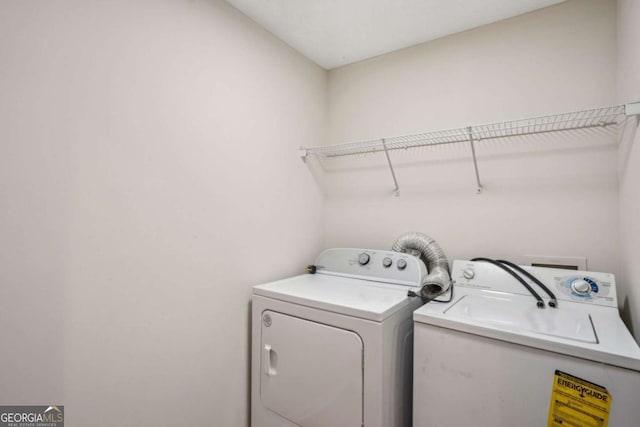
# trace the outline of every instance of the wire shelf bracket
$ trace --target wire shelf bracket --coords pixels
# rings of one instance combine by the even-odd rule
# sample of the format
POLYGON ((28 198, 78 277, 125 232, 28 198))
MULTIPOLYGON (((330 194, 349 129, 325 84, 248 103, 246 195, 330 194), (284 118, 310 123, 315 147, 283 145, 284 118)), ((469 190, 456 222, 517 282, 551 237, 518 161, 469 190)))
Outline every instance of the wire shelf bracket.
POLYGON ((397 180, 389 154, 385 143, 385 139, 382 139, 381 141, 389 167, 394 183, 395 188, 394 189, 395 196, 397 197, 400 195, 399 190, 399 188, 397 180))
POLYGON ((472 127, 468 127, 467 130, 468 130, 470 146, 473 160, 477 187, 476 190, 476 194, 481 194, 483 189, 482 185, 480 181, 479 172, 478 168, 476 155, 474 146, 473 131, 472 127))
POLYGON ((476 143, 484 140, 540 134, 619 125, 629 117, 635 116, 640 123, 640 102, 630 103, 570 112, 485 124, 400 136, 331 145, 308 147, 300 147, 300 153, 302 160, 306 162, 307 158, 312 155, 321 158, 331 158, 371 153, 384 152, 393 179, 395 196, 399 196, 399 188, 398 183, 389 153, 395 150, 447 144, 469 142, 475 171, 477 194, 481 194, 483 189, 480 179, 475 148, 476 143))

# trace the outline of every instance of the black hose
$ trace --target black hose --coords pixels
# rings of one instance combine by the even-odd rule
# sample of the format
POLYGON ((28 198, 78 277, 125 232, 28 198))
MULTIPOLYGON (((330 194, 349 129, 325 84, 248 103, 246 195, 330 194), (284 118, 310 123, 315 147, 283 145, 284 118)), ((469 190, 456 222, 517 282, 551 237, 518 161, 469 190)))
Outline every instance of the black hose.
POLYGON ((503 260, 495 260, 498 262, 506 265, 524 275, 536 284, 545 291, 550 298, 549 305, 551 307, 557 307, 557 299, 554 293, 545 285, 533 275, 524 269, 517 265, 509 261, 503 260))
POLYGON ((483 258, 481 257, 472 259, 471 261, 481 261, 490 263, 505 271, 515 278, 536 298, 537 302, 536 304, 538 308, 544 308, 544 302, 538 293, 517 274, 512 270, 504 265, 494 260, 487 258, 483 258))
POLYGON ((421 294, 419 294, 414 291, 409 290, 408 293, 408 297, 420 297, 424 305, 425 304, 430 302, 449 303, 452 301, 453 297, 453 290, 454 286, 453 283, 451 283, 448 291, 446 291, 450 293, 448 300, 444 300, 436 299, 438 297, 429 298, 425 297, 421 294))

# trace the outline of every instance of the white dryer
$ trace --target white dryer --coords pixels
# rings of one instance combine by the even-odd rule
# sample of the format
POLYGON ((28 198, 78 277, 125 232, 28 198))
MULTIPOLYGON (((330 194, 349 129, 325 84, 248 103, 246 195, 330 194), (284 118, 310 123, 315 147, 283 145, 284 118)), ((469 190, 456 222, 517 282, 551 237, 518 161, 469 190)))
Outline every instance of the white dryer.
POLYGON ((412 312, 422 304, 419 298, 407 298, 408 290, 418 290, 426 273, 424 263, 411 255, 390 251, 355 249, 331 249, 322 253, 315 262, 315 274, 307 274, 254 287, 252 302, 252 327, 251 426, 256 427, 280 427, 291 426, 314 427, 398 427, 411 425, 411 396, 413 327, 412 312))
POLYGON ((517 426, 526 427, 557 426, 606 427, 634 427, 640 426, 640 349, 619 317, 614 276, 610 274, 545 268, 524 267, 557 295, 557 308, 548 307, 549 298, 544 298, 546 308, 537 308, 535 299, 515 278, 488 262, 455 261, 452 270, 454 284, 452 300, 444 303, 431 302, 415 311, 414 384, 414 426, 456 427, 470 425, 481 427, 517 426))

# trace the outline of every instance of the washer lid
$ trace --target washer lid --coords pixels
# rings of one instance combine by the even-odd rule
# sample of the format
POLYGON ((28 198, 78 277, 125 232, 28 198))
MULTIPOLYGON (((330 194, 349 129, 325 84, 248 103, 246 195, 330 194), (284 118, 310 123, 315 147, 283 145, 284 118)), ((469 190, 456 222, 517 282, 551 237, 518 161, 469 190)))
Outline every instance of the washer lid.
POLYGON ((416 323, 428 324, 537 348, 640 371, 640 349, 615 311, 607 307, 591 306, 565 301, 556 309, 548 308, 540 309, 535 306, 535 300, 529 296, 484 291, 462 292, 462 296, 447 304, 429 303, 415 311, 413 317, 416 323))
POLYGON ((387 318, 400 309, 410 304, 410 300, 407 296, 408 287, 404 286, 352 278, 319 274, 306 274, 253 287, 253 294, 355 317, 376 321, 381 321, 387 318))
POLYGON ((469 322, 476 322, 510 331, 528 331, 551 337, 561 338, 572 341, 597 344, 598 340, 589 314, 582 311, 547 309, 549 310, 540 309, 531 302, 531 298, 496 295, 464 295, 442 313, 447 317, 469 322))

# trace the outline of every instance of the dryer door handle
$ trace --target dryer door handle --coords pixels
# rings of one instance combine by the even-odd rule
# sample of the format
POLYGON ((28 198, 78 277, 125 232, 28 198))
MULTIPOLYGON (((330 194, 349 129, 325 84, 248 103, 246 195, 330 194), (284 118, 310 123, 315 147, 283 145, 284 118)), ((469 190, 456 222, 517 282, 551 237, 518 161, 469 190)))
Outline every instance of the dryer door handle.
POLYGON ((264 346, 263 353, 263 370, 266 376, 274 376, 278 373, 275 368, 275 362, 277 356, 271 346, 268 344, 264 346))

